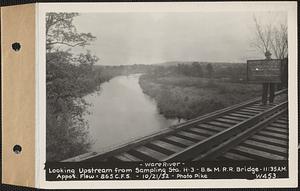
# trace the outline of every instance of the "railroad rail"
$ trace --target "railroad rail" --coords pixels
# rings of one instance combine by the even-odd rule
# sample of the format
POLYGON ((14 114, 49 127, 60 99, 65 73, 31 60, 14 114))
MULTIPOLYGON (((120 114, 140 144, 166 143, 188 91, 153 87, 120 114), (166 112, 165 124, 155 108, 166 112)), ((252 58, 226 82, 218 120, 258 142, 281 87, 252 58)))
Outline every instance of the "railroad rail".
POLYGON ((218 160, 264 160, 268 159, 279 160, 286 160, 288 157, 288 114, 285 109, 277 114, 277 117, 274 117, 273 121, 269 123, 260 131, 255 132, 245 140, 238 143, 234 146, 228 147, 229 148, 218 153, 218 157, 215 158, 218 160))
MULTIPOLYGON (((122 161, 126 162, 135 161, 175 161, 198 160, 244 160, 267 159, 287 159, 288 133, 287 101, 279 102, 273 104, 263 105, 260 104, 260 98, 257 98, 220 110, 213 112, 177 125, 160 132, 105 151, 101 153, 89 153, 68 159, 62 162, 97 161, 122 161)), ((286 89, 275 93, 276 96, 287 92, 286 89)))

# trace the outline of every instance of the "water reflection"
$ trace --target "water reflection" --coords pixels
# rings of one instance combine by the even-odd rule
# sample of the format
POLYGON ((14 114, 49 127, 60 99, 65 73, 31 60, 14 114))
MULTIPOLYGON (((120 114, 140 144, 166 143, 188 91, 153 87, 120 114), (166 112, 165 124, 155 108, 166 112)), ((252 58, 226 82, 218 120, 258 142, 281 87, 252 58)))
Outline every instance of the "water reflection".
POLYGON ((86 102, 93 104, 89 109, 91 114, 85 116, 89 123, 91 136, 95 143, 92 146, 91 151, 99 152, 113 146, 128 142, 135 139, 157 132, 174 124, 178 123, 178 120, 169 120, 159 114, 157 106, 154 100, 147 95, 143 93, 138 81, 141 74, 134 74, 136 75, 124 76, 119 76, 112 79, 108 82, 102 84, 100 93, 94 93, 86 96, 86 102))

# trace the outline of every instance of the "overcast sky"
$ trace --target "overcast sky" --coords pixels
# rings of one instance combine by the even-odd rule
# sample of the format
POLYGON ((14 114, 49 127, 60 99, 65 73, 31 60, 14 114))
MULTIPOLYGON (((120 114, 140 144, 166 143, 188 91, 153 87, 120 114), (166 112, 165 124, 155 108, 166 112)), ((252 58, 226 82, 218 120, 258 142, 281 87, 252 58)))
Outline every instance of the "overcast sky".
MULTIPOLYGON (((246 62, 247 59, 263 58, 263 55, 257 53, 251 48, 250 43, 253 38, 254 27, 253 12, 208 12, 204 13, 84 13, 74 19, 74 23, 79 32, 91 32, 97 39, 87 48, 101 60, 96 64, 105 65, 144 64, 150 64, 168 61, 195 61, 228 62, 246 62)), ((285 14, 281 13, 254 13, 262 22, 282 22, 285 14)))

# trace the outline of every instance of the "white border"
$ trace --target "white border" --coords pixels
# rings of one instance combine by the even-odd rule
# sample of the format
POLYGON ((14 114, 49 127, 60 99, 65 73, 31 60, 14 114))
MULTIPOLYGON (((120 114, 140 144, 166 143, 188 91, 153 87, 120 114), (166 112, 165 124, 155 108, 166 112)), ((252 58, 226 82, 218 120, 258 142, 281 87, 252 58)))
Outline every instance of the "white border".
POLYGON ((297 138, 298 134, 297 81, 297 2, 212 2, 187 2, 183 3, 173 2, 166 2, 152 3, 146 3, 54 3, 49 4, 43 3, 37 4, 38 15, 37 40, 37 83, 36 81, 37 89, 37 127, 36 125, 37 140, 36 144, 37 150, 36 181, 37 187, 58 189, 67 188, 73 188, 77 189, 84 188, 156 188, 237 188, 292 187, 297 187, 298 174, 297 170, 298 166, 297 138), (133 180, 129 181, 85 181, 53 182, 45 181, 44 163, 46 156, 45 150, 46 144, 46 111, 45 104, 46 106, 45 59, 45 12, 56 12, 184 12, 191 11, 195 12, 238 11, 288 11, 288 17, 289 69, 289 130, 289 172, 290 178, 286 179, 234 180, 207 180, 203 179, 199 180, 155 180, 137 181, 133 180))

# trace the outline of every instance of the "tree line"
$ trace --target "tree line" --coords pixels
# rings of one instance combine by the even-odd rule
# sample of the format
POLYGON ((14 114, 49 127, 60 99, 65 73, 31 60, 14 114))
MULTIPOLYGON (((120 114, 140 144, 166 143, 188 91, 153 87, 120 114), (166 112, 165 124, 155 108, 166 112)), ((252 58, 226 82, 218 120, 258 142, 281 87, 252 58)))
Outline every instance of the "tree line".
POLYGON ((184 76, 195 77, 213 79, 230 82, 246 83, 247 72, 247 68, 246 63, 204 63, 195 61, 191 63, 179 63, 175 65, 169 66, 165 66, 161 65, 157 66, 153 65, 153 67, 148 73, 154 76, 171 76, 182 75, 184 76))
POLYGON ((203 66, 198 62, 194 62, 190 65, 184 64, 178 64, 177 67, 177 72, 178 74, 182 74, 187 76, 202 77, 206 77, 210 78, 213 76, 214 72, 214 70, 212 64, 209 63, 204 66, 203 66))

